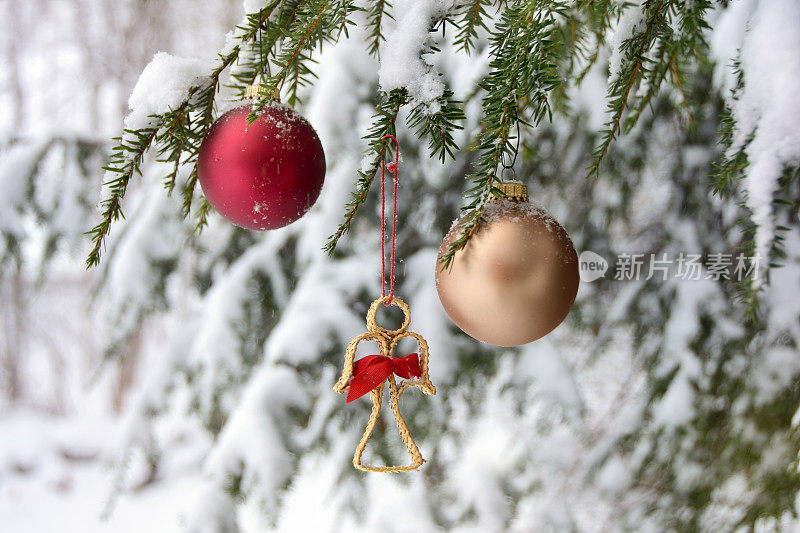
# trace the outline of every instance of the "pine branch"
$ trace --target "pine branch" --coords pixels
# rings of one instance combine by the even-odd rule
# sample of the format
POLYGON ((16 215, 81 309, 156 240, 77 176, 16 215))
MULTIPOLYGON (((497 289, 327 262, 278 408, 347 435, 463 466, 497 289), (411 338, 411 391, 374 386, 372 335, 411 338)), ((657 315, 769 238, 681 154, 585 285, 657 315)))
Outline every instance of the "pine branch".
POLYGON ((547 96, 560 84, 559 55, 563 50, 556 36, 561 31, 556 19, 567 15, 567 4, 559 1, 532 2, 514 2, 503 12, 500 21, 491 37, 491 53, 490 74, 479 84, 486 94, 483 100, 483 129, 477 149, 479 153, 474 172, 466 177, 473 182, 466 192, 466 197, 472 200, 463 208, 464 214, 458 225, 461 234, 449 244, 447 250, 440 258, 441 268, 449 268, 456 252, 464 247, 480 223, 484 206, 491 194, 500 192, 493 184, 498 179, 497 170, 504 155, 513 154, 513 147, 509 141, 510 130, 518 118, 518 101, 525 99, 531 112, 533 126, 552 114, 547 96))
POLYGON ((191 212, 191 207, 194 200, 194 195, 198 179, 198 173, 196 163, 191 171, 187 180, 182 189, 181 194, 182 203, 181 208, 181 215, 185 218, 187 218, 191 212))
POLYGON ((239 98, 243 98, 247 87, 253 85, 260 75, 268 75, 268 70, 270 59, 275 53, 276 46, 284 37, 285 29, 294 26, 297 12, 303 0, 283 0, 277 18, 270 18, 263 21, 259 20, 261 26, 258 32, 254 37, 249 53, 245 58, 241 53, 236 67, 232 69, 231 76, 233 82, 227 86, 234 89, 239 98))
POLYGON ((606 123, 607 129, 602 132, 602 140, 594 152, 587 176, 597 176, 600 165, 612 143, 620 131, 627 132, 631 130, 663 86, 668 73, 672 73, 671 82, 683 99, 684 107, 688 109, 681 79, 681 68, 678 62, 703 61, 708 48, 704 33, 709 27, 705 19, 712 4, 707 0, 700 0, 689 5, 683 2, 663 0, 651 0, 644 5, 646 23, 643 30, 635 33, 621 44, 620 51, 624 56, 622 70, 610 86, 608 93, 610 120, 606 123), (632 95, 632 88, 643 84, 646 88, 643 95, 632 95), (631 112, 623 122, 623 116, 629 107, 631 112))
MULTIPOLYGON (((724 155, 721 161, 714 165, 715 169, 712 175, 714 179, 713 188, 714 193, 722 197, 731 192, 733 184, 744 176, 744 172, 749 164, 746 153, 746 149, 753 139, 754 131, 750 133, 741 145, 737 147, 734 153, 724 155)), ((731 107, 726 105, 721 116, 721 125, 718 134, 720 144, 729 152, 733 142, 737 124, 733 117, 731 107)), ((730 96, 731 100, 736 101, 744 87, 744 76, 740 61, 736 58, 731 66, 736 80, 730 96)))
POLYGON ((156 137, 156 143, 161 145, 156 161, 168 163, 172 162, 172 168, 170 173, 163 179, 164 185, 168 195, 171 195, 175 187, 177 174, 179 170, 181 161, 181 156, 188 137, 182 133, 185 127, 185 121, 189 119, 184 106, 178 112, 166 114, 162 132, 156 137))
POLYGON ((207 226, 208 222, 208 216, 212 210, 212 206, 204 196, 201 200, 201 204, 197 211, 195 215, 197 221, 195 227, 195 232, 200 233, 207 226))
MULTIPOLYGON (((377 109, 376 120, 365 138, 369 141, 374 157, 368 168, 359 170, 359 178, 351 200, 348 204, 344 220, 329 239, 324 248, 329 255, 333 253, 340 238, 348 231, 357 210, 366 200, 370 185, 386 154, 387 142, 381 139, 388 134, 394 135, 396 118, 400 108, 408 99, 406 90, 396 90, 389 93, 387 98, 377 109)), ((431 156, 436 156, 443 162, 448 155, 454 159, 454 151, 458 149, 453 137, 453 132, 463 127, 457 123, 465 119, 461 101, 453 99, 453 92, 446 88, 442 95, 432 102, 417 102, 409 114, 408 123, 409 127, 416 130, 417 137, 428 137, 431 156)))
POLYGON ((637 98, 631 98, 632 101, 627 104, 630 113, 622 123, 620 130, 625 133, 630 132, 646 109, 648 109, 654 97, 656 97, 670 69, 670 64, 681 48, 674 45, 674 41, 660 40, 656 46, 655 59, 643 58, 639 66, 642 74, 642 83, 646 83, 647 89, 644 95, 637 98))
POLYGON ((587 27, 587 31, 577 35, 573 40, 581 44, 575 46, 576 53, 584 59, 584 66, 575 79, 575 84, 580 84, 597 61, 602 46, 606 39, 606 35, 613 15, 617 12, 615 8, 616 4, 609 0, 583 0, 576 5, 576 11, 585 16, 578 18, 579 23, 587 27), (594 45, 590 47, 586 40, 589 35, 593 36, 594 45))
POLYGON ((379 50, 380 42, 386 40, 382 31, 382 25, 384 17, 394 20, 393 16, 387 10, 393 6, 388 0, 373 0, 367 10, 366 16, 367 18, 367 24, 370 29, 368 37, 368 50, 370 54, 379 57, 379 50))
POLYGON ((651 57, 642 62, 642 81, 647 89, 644 95, 634 97, 628 107, 633 110, 624 122, 623 132, 629 132, 638 121, 641 115, 663 86, 668 74, 671 74, 670 81, 680 97, 682 106, 691 125, 692 115, 682 81, 683 75, 682 64, 690 62, 703 63, 708 52, 708 45, 704 32, 709 27, 705 21, 706 13, 711 7, 710 2, 702 0, 692 4, 691 9, 687 6, 682 10, 677 10, 675 6, 670 6, 666 11, 667 19, 660 25, 659 34, 651 57), (672 23, 675 18, 679 19, 676 25, 672 23), (673 31, 673 26, 678 29, 673 31))
POLYGON ((432 157, 438 157, 443 163, 447 156, 454 160, 454 150, 459 150, 453 138, 453 131, 464 128, 458 123, 464 120, 465 116, 462 107, 462 102, 453 99, 453 92, 447 88, 441 97, 432 103, 419 103, 411 110, 408 120, 409 127, 416 130, 416 135, 421 138, 426 136, 429 141, 429 149, 432 157), (431 106, 439 109, 432 113, 431 106))
MULTIPOLYGON (((191 163, 196 167, 197 146, 212 123, 213 105, 222 72, 235 62, 240 53, 241 44, 237 44, 228 54, 219 56, 219 64, 205 80, 189 90, 185 101, 176 109, 161 115, 151 117, 151 126, 137 130, 125 130, 122 136, 116 139, 118 145, 113 149, 109 164, 105 169, 111 177, 103 185, 109 188, 109 197, 101 203, 103 209, 101 222, 87 232, 93 245, 86 261, 87 268, 98 265, 112 223, 124 217, 121 206, 128 185, 134 174, 139 173, 141 164, 146 154, 154 144, 159 147, 157 159, 173 163, 171 171, 163 180, 170 193, 174 186, 182 155, 188 150, 190 155, 182 164, 191 163), (200 118, 190 124, 188 118, 192 112, 199 112, 200 118)), ((239 38, 243 44, 252 40, 281 0, 274 0, 259 12, 248 16, 248 25, 239 28, 243 32, 239 38)), ((192 175, 182 194, 184 201, 183 211, 185 215, 189 212, 196 182, 196 168, 194 168, 192 175)))
POLYGON ((359 207, 365 203, 370 187, 381 164, 385 159, 389 140, 382 140, 385 135, 396 135, 396 129, 395 125, 399 111, 408 99, 406 91, 402 89, 397 89, 389 93, 383 102, 379 104, 373 117, 373 123, 364 139, 368 141, 369 148, 367 155, 372 154, 372 159, 368 167, 358 171, 358 178, 355 192, 351 193, 351 199, 348 203, 344 219, 335 232, 329 237, 324 249, 328 255, 332 255, 340 238, 350 229, 352 221, 359 207))
MULTIPOLYGON (((746 150, 753 138, 753 133, 745 141, 740 149, 736 150, 734 154, 723 157, 722 161, 715 164, 715 169, 711 176, 714 180, 712 186, 714 194, 723 197, 729 194, 733 191, 733 186, 736 182, 744 177, 745 171, 749 165, 746 150)), ((735 122, 730 113, 730 109, 726 108, 721 118, 720 143, 724 146, 730 146, 734 131, 735 126, 735 122)))
POLYGON ((470 53, 470 48, 474 47, 474 42, 477 38, 477 33, 480 28, 488 30, 485 21, 487 16, 485 0, 472 0, 464 5, 464 12, 460 24, 456 24, 460 28, 456 36, 455 45, 468 54, 470 53))
POLYGON ((624 55, 623 68, 610 87, 607 97, 609 101, 608 109, 611 119, 606 123, 607 129, 602 132, 602 140, 599 146, 594 150, 587 177, 598 175, 600 164, 608 151, 619 130, 623 114, 625 111, 631 89, 640 81, 644 64, 646 60, 644 55, 653 45, 659 35, 660 25, 668 7, 666 2, 657 0, 646 4, 647 20, 644 30, 635 34, 621 44, 620 50, 624 55))
POLYGON ((190 176, 183 188, 182 193, 183 204, 181 210, 185 219, 190 213, 197 181, 197 162, 200 144, 213 123, 214 100, 219 86, 219 78, 224 69, 232 63, 234 53, 238 54, 238 48, 227 57, 223 59, 220 65, 212 74, 212 83, 198 91, 192 106, 193 110, 199 113, 199 118, 194 121, 193 127, 187 128, 182 132, 191 142, 187 143, 185 149, 189 154, 184 163, 190 165, 192 169, 190 176))
MULTIPOLYGON (((286 34, 281 51, 273 61, 277 71, 265 84, 265 94, 272 94, 281 89, 286 81, 290 81, 288 102, 291 106, 297 104, 297 89, 310 82, 314 75, 307 65, 310 60, 309 52, 325 42, 335 42, 348 24, 354 24, 347 18, 351 13, 359 9, 350 0, 310 0, 299 7, 295 14, 295 24, 286 34)), ((270 103, 269 99, 263 99, 256 102, 248 118, 249 123, 254 122, 262 111, 264 107, 270 103)))
POLYGON ((103 183, 109 190, 109 197, 101 202, 103 209, 101 222, 96 225, 86 234, 90 236, 93 247, 86 261, 87 267, 96 266, 99 262, 105 239, 109 233, 111 224, 124 217, 120 202, 124 196, 129 183, 134 174, 141 174, 140 167, 146 153, 155 139, 162 120, 154 116, 155 125, 139 130, 124 130, 122 137, 114 138, 118 143, 111 153, 109 165, 103 168, 108 173, 117 176, 103 183))

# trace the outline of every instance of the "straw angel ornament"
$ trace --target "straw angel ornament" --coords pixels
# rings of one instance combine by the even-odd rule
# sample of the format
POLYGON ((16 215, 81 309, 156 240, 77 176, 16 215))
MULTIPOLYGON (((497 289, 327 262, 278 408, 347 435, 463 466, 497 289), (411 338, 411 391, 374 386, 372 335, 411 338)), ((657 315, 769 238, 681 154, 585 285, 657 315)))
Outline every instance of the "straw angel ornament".
POLYGON ((406 330, 410 324, 410 311, 408 305, 400 299, 389 296, 380 298, 373 302, 367 314, 367 331, 353 338, 347 348, 343 373, 334 388, 337 393, 347 393, 347 403, 369 392, 373 405, 370 417, 361 440, 354 453, 353 464, 357 469, 376 472, 403 472, 417 469, 424 461, 399 410, 399 398, 409 387, 417 387, 427 394, 435 394, 436 390, 428 376, 428 347, 426 341, 419 334, 406 330), (389 403, 401 437, 412 460, 411 465, 382 467, 364 465, 360 459, 380 415, 385 382, 389 387, 389 403), (400 308, 405 316, 402 326, 396 330, 386 330, 375 323, 375 314, 379 305, 387 302, 400 308), (354 361, 355 353, 359 343, 364 340, 375 341, 380 348, 380 354, 370 355, 354 361), (395 349, 399 340, 411 336, 417 343, 419 352, 403 356, 395 356, 395 349), (395 375, 407 380, 398 384, 395 375))
POLYGON ((399 398, 410 387, 417 387, 427 394, 433 395, 437 392, 428 375, 428 345, 422 336, 408 330, 411 321, 410 308, 403 300, 394 297, 394 274, 396 227, 397 164, 399 154, 397 140, 391 136, 386 136, 394 141, 396 147, 394 163, 383 167, 381 186, 382 205, 381 214, 381 256, 382 296, 372 303, 367 313, 366 322, 368 331, 353 338, 347 347, 342 375, 334 387, 334 392, 347 393, 347 403, 369 393, 373 405, 367 426, 354 454, 353 465, 359 470, 375 472, 401 472, 415 470, 425 462, 399 410, 399 398), (371 466, 362 464, 362 455, 380 416, 384 387, 387 382, 389 389, 389 403, 402 440, 412 460, 408 466, 371 466), (384 246, 385 222, 383 206, 385 202, 385 172, 387 168, 394 176, 394 201, 391 259, 390 294, 386 297, 385 284, 385 259, 384 246), (405 319, 397 330, 387 330, 377 325, 375 317, 377 310, 381 304, 388 306, 395 305, 402 310, 405 319), (376 341, 380 353, 354 360, 360 341, 376 341), (406 337, 414 338, 419 352, 406 355, 396 355, 395 350, 399 341, 406 337), (405 379, 399 384, 395 376, 405 379))

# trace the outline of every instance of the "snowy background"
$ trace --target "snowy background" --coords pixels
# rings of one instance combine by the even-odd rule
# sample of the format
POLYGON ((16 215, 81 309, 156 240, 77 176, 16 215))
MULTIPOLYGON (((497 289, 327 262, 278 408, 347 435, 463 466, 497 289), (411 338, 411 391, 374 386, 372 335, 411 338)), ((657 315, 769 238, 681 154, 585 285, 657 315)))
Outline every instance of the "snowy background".
MULTIPOLYGON (((0 532, 75 531, 443 531, 727 531, 753 524, 760 530, 795 530, 800 359, 800 242, 796 207, 774 206, 777 191, 798 185, 781 177, 800 162, 800 9, 794 1, 739 0, 712 13, 711 64, 681 91, 664 90, 633 131, 616 142, 597 180, 584 180, 587 161, 606 118, 606 84, 619 73, 619 46, 642 21, 636 1, 611 28, 600 59, 550 123, 524 132, 517 174, 571 235, 579 251, 594 250, 612 263, 618 254, 739 253, 743 243, 741 216, 751 211, 756 250, 767 256, 777 234, 782 243, 781 268, 771 270, 757 325, 748 325, 734 286, 722 279, 583 282, 570 318, 547 338, 513 350, 482 345, 456 330, 441 309, 433 283, 435 253, 460 204, 471 156, 464 150, 442 165, 406 127, 402 127, 398 294, 412 306, 412 328, 428 340, 435 397, 407 393, 401 406, 427 463, 421 473, 389 477, 354 472, 350 460, 368 416, 368 401, 349 406, 332 391, 349 338, 363 331, 366 307, 379 293, 376 191, 332 260, 320 249, 340 220, 362 158, 378 90, 406 86, 417 101, 429 101, 447 86, 466 103, 467 119, 455 142, 464 149, 475 138, 481 103, 473 88, 489 65, 485 32, 470 57, 454 50, 452 32, 432 34, 442 52, 420 57, 431 20, 454 3, 395 0, 381 62, 367 53, 362 29, 316 53, 315 84, 302 90, 302 109, 325 145, 328 168, 321 199, 306 217, 286 229, 259 235, 234 228, 215 215, 199 238, 180 216, 180 200, 163 193, 164 165, 150 159, 124 199, 126 221, 114 226, 101 266, 86 271, 87 237, 82 234, 96 222, 105 160, 113 137, 182 99, 187 81, 210 71, 232 28, 264 2, 173 0, 2 0, 0 12, 0 532), (717 133, 725 104, 737 122, 729 154, 745 150, 751 167, 734 197, 715 196, 711 189, 712 163, 724 154, 717 133), (733 95, 738 57, 746 83, 733 95), (684 99, 695 110, 688 127, 684 99)), ((402 453, 390 424, 376 435, 375 461, 390 460, 402 453)))

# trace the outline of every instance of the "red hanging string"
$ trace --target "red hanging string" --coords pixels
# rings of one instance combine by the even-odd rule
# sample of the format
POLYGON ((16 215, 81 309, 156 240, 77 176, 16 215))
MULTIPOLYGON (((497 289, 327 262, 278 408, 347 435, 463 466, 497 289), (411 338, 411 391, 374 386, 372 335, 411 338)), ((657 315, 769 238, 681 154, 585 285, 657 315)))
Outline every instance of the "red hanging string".
POLYGON ((396 138, 391 135, 385 135, 381 140, 391 139, 395 144, 395 161, 387 166, 384 160, 382 163, 381 192, 381 291, 382 298, 386 296, 385 286, 386 284, 385 275, 386 273, 385 264, 385 174, 386 170, 393 174, 394 183, 393 196, 393 220, 391 250, 390 285, 390 298, 383 304, 388 307, 393 299, 395 276, 395 254, 397 211, 397 199, 399 152, 399 144, 396 138))

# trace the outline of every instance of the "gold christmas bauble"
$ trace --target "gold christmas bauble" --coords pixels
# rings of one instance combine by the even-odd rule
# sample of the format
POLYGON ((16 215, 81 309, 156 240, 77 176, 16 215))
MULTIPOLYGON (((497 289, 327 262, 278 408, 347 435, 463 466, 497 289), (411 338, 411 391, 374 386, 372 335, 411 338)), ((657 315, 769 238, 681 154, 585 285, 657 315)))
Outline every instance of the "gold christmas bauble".
POLYGON ((525 186, 518 183, 505 183, 501 187, 508 197, 488 200, 481 222, 465 246, 454 255, 451 268, 443 270, 438 258, 448 249, 448 244, 460 236, 461 230, 456 223, 445 238, 437 256, 436 273, 436 287, 444 309, 457 326, 475 339, 494 345, 508 347, 529 343, 546 335, 565 319, 574 301, 579 285, 578 258, 571 239, 561 225, 543 208, 528 201, 525 186))

